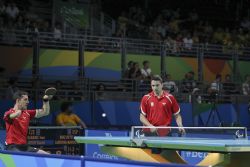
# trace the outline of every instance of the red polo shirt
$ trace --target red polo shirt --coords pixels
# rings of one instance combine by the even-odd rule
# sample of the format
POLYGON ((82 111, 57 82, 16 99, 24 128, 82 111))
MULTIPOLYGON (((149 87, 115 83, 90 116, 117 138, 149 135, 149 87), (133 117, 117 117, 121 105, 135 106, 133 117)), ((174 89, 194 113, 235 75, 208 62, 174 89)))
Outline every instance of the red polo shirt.
POLYGON ((143 96, 140 107, 142 113, 152 125, 157 126, 169 126, 171 123, 173 114, 177 114, 180 112, 180 108, 174 96, 164 91, 161 97, 158 98, 157 95, 156 97, 153 91, 148 94, 143 96))
POLYGON ((10 119, 9 116, 10 114, 15 112, 15 111, 12 107, 9 111, 5 112, 4 117, 5 122, 6 126, 6 144, 26 144, 27 142, 28 127, 29 125, 30 120, 35 117, 36 113, 36 110, 23 110, 20 116, 13 119, 10 119))

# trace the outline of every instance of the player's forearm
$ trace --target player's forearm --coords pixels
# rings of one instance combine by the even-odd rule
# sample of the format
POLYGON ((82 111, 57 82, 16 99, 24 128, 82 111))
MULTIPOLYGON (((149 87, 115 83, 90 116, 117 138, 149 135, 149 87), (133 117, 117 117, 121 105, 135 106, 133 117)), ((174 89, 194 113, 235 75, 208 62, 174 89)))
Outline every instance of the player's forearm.
POLYGON ((50 106, 49 101, 45 101, 47 102, 43 102, 43 107, 42 105, 43 112, 43 116, 45 116, 49 114, 50 112, 50 106))
POLYGON ((147 119, 143 114, 140 114, 140 120, 143 125, 148 126, 153 126, 147 119))
POLYGON ((178 126, 179 127, 183 127, 182 120, 182 118, 180 114, 176 114, 178 115, 175 115, 176 122, 178 126))

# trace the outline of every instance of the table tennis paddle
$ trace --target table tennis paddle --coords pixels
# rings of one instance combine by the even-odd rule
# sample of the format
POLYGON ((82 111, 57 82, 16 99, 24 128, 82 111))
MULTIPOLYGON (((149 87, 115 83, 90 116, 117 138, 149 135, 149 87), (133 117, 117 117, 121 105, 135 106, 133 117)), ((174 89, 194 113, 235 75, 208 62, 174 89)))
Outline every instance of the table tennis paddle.
POLYGON ((50 95, 54 96, 55 95, 57 90, 55 89, 57 88, 51 87, 49 89, 48 87, 45 91, 45 95, 51 96, 50 95))
POLYGON ((52 99, 52 98, 56 93, 57 89, 56 91, 56 88, 52 87, 48 88, 47 88, 44 93, 43 101, 46 102, 51 99, 52 99))

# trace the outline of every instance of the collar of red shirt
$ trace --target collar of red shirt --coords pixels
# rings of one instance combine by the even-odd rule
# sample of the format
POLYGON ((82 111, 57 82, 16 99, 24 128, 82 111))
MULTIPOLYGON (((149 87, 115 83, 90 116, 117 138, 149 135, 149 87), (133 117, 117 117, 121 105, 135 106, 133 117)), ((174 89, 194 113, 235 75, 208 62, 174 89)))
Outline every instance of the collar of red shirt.
POLYGON ((158 98, 158 96, 156 95, 155 94, 153 91, 149 94, 152 96, 156 97, 159 99, 160 99, 168 95, 169 94, 165 91, 163 91, 162 95, 158 98))

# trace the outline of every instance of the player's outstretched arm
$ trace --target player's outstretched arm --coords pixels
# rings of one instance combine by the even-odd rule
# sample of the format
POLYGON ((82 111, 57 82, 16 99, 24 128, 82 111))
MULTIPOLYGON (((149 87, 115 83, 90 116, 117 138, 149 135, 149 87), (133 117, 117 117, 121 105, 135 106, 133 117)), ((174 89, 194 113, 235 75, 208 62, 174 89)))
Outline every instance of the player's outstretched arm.
POLYGON ((48 95, 44 95, 43 98, 43 104, 42 109, 38 109, 37 108, 35 117, 38 118, 45 116, 47 116, 50 112, 50 107, 49 100, 54 96, 48 95))

